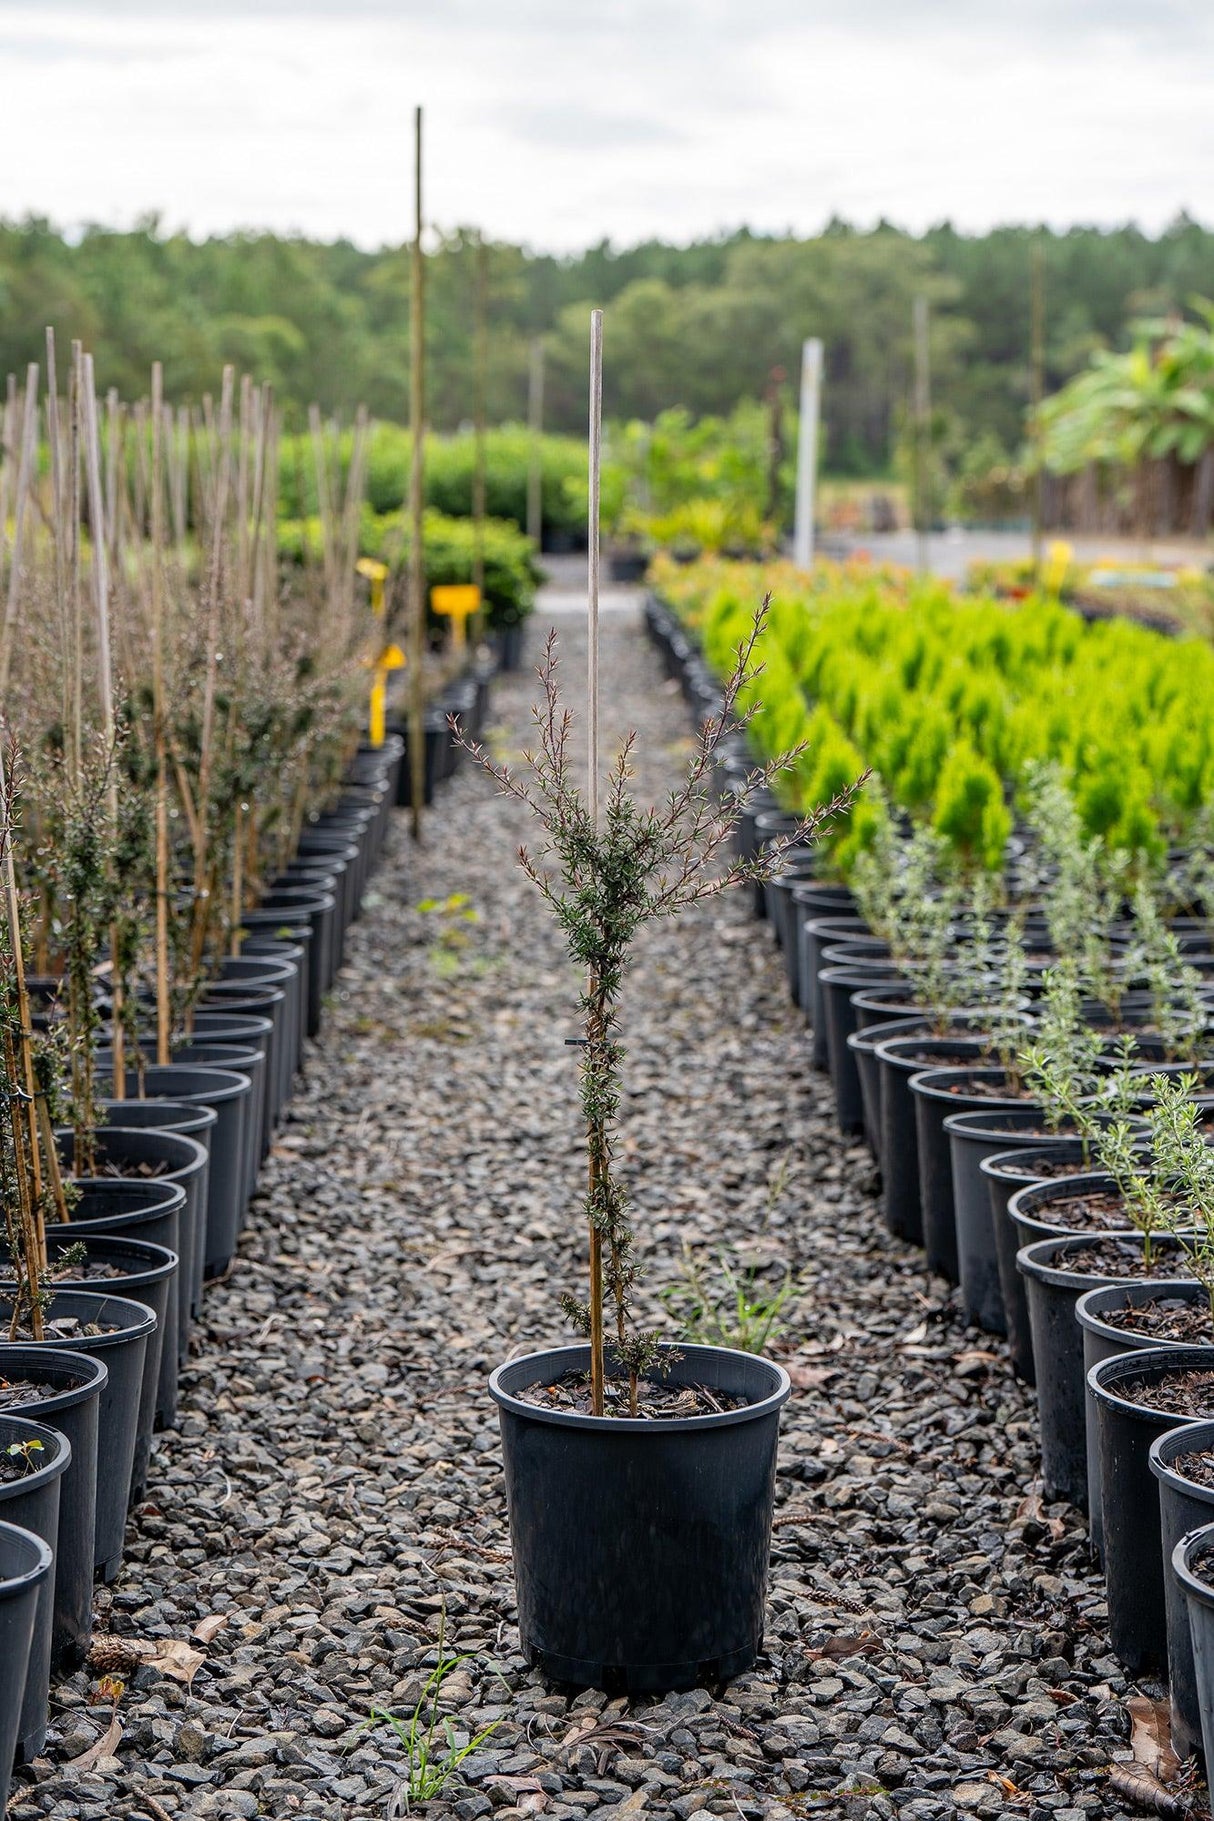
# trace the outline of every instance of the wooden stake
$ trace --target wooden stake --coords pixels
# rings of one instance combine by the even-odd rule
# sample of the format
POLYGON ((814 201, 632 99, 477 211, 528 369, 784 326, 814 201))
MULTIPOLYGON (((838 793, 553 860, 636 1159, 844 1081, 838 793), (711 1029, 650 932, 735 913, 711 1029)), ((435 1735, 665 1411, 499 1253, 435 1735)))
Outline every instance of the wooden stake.
POLYGON ((411 319, 411 402, 412 452, 410 483, 411 548, 410 553, 410 689, 409 734, 411 786, 411 834, 414 841, 420 840, 425 776, 425 691, 423 671, 426 639, 426 614, 423 536, 424 524, 423 499, 425 419, 424 374, 424 297, 422 151, 422 108, 415 108, 415 232, 412 252, 411 319))
POLYGON ((473 582, 480 596, 482 613, 484 598, 484 547, 486 500, 486 436, 488 323, 488 250, 482 239, 477 246, 475 299, 474 371, 475 377, 475 450, 472 499, 474 530, 473 582))
MULTIPOLYGON (((590 351, 588 567, 588 811, 596 832, 599 820, 599 594, 603 317, 601 309, 591 312, 590 351)), ((602 1238, 592 1218, 589 1231, 591 1402, 592 1415, 604 1415, 604 1359, 602 1238)), ((598 1148, 593 1131, 590 1135, 588 1183, 590 1200, 593 1207, 600 1179, 598 1148)), ((591 1016, 587 1033, 588 1045, 602 1044, 601 1019, 591 1016)), ((592 976, 587 995, 593 1005, 597 999, 597 983, 592 976)))
POLYGON ((1044 393, 1045 361, 1045 291, 1044 244, 1037 238, 1031 248, 1030 400, 1031 412, 1031 436, 1035 459, 1031 498, 1031 548, 1035 585, 1040 587, 1043 549, 1043 524, 1044 474, 1042 458, 1044 437, 1040 417, 1044 393))
POLYGON ((930 382, 928 328, 928 305, 926 296, 917 294, 913 303, 913 316, 915 371, 914 402, 915 467, 915 514, 917 538, 917 569, 920 575, 927 573, 930 481, 929 476, 930 450, 930 382))
POLYGON ((25 1259, 32 1338, 42 1340, 41 1304, 38 1294, 38 1275, 46 1266, 45 1234, 43 1221, 36 1077, 32 1060, 30 1008, 25 980, 19 899, 12 845, 12 829, 7 813, 11 800, 5 757, 0 747, 0 804, 5 808, 5 825, 0 836, 3 847, 3 888, 19 1026, 15 1044, 7 1045, 6 1068, 10 1093, 15 1093, 21 1083, 22 1109, 19 1113, 16 1101, 11 1102, 11 1121, 25 1251, 25 1259), (25 1127, 25 1142, 20 1128, 25 1127))
POLYGON ((538 554, 542 541, 543 483, 542 442, 544 384, 544 344, 542 338, 536 337, 531 341, 528 398, 528 423, 530 435, 526 519, 527 534, 538 554))
POLYGON ((156 901, 155 958, 157 1017, 157 1062, 163 1066, 170 1062, 171 1019, 168 920, 169 887, 168 768, 164 691, 164 611, 163 588, 164 535, 164 436, 169 420, 163 404, 163 370, 160 362, 153 363, 151 385, 152 452, 151 465, 151 529, 152 551, 151 598, 153 669, 153 714, 157 776, 155 825, 156 835, 156 901))
POLYGON ((3 632, 0 636, 0 697, 7 691, 16 629, 26 508, 31 486, 31 476, 37 448, 38 392, 39 367, 31 362, 27 369, 20 457, 15 496, 14 525, 3 632))

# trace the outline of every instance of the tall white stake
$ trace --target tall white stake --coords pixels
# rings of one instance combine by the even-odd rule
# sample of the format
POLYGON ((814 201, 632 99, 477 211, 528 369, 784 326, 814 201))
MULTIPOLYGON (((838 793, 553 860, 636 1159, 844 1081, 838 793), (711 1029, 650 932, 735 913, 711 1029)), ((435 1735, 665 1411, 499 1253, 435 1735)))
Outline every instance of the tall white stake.
POLYGON ((798 450, 794 530, 794 561, 798 567, 807 570, 812 566, 814 551, 814 521, 817 467, 817 451, 823 346, 821 339, 811 338, 803 342, 798 437, 798 450))
POLYGON ((597 827, 599 772, 599 681, 598 676, 599 642, 600 492, 601 473, 603 316, 601 309, 591 312, 589 434, 588 590, 588 803, 592 823, 597 827))

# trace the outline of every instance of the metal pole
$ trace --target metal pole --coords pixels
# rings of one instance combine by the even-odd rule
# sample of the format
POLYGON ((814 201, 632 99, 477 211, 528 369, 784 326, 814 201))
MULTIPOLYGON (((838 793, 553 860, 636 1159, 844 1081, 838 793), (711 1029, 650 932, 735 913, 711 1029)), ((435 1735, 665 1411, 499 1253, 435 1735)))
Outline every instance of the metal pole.
POLYGON ((409 737, 411 786, 411 832, 413 840, 420 840, 425 776, 425 699, 423 669, 425 648, 426 608, 424 586, 423 515, 424 407, 424 271, 422 249, 422 108, 415 108, 415 229, 412 257, 411 314, 411 409, 412 441, 410 487, 411 548, 410 553, 410 692, 409 737))
POLYGON ((803 342, 798 437, 798 450, 794 536, 794 561, 799 568, 808 569, 812 566, 814 551, 814 521, 817 467, 817 451, 823 348, 821 339, 811 338, 803 342))
POLYGON ((526 520, 527 534, 538 553, 542 539, 542 508, 543 504, 542 441, 544 378, 544 344, 542 338, 536 337, 531 341, 528 404, 528 420, 530 435, 526 520))

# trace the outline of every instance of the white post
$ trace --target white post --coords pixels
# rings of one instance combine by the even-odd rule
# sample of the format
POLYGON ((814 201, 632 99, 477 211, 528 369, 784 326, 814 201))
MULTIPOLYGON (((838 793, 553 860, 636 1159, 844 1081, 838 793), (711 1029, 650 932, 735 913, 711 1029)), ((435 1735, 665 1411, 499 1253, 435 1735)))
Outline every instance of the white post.
POLYGON ((798 451, 794 535, 794 561, 799 568, 808 569, 812 566, 814 551, 814 520, 817 468, 817 449, 823 346, 821 339, 809 338, 803 344, 798 435, 798 451))
POLYGON ((592 825, 598 827, 599 726, 599 680, 598 676, 599 616, 600 498, 603 333, 603 312, 597 309, 591 312, 589 432, 588 589, 588 806, 592 825))

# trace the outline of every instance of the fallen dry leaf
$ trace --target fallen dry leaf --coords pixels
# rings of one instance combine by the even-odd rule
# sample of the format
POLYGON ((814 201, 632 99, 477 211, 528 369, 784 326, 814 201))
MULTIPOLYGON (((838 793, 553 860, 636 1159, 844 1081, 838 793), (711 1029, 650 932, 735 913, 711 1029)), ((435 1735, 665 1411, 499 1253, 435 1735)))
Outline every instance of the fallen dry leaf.
POLYGON ((999 1363, 999 1355, 986 1350, 974 1348, 965 1350, 956 1357, 954 1363, 957 1374, 963 1376, 971 1376, 992 1366, 999 1363))
POLYGON ((1073 1693, 1061 1688, 1051 1688, 1046 1691, 1047 1697, 1059 1705, 1064 1706, 1076 1703, 1080 1698, 1073 1693))
POLYGON ((823 1646, 807 1649, 806 1656, 812 1659, 824 1659, 840 1661, 855 1655, 877 1654, 885 1650, 884 1642, 871 1630, 864 1630, 853 1634, 840 1634, 828 1640, 823 1646))
POLYGON ((1178 1777, 1181 1768, 1179 1759, 1172 1746, 1169 1703, 1137 1694, 1127 1700, 1126 1705, 1131 1721, 1131 1748, 1136 1762, 1165 1784, 1178 1777))
POLYGON ((85 1770, 90 1768, 101 1759, 115 1755, 118 1745, 123 1737, 123 1729, 118 1717, 114 1715, 105 1733, 87 1750, 75 1758, 67 1761, 65 1768, 85 1770))
POLYGON ((828 1367, 791 1364, 786 1368, 793 1387, 797 1389, 807 1389, 818 1388, 826 1384, 838 1375, 838 1369, 828 1367))
POLYGON ((988 1780, 1002 1788, 1005 1794, 1014 1799, 1026 1794, 1010 1779, 990 1769, 986 1774, 988 1780))
POLYGON ((1189 1812, 1184 1802, 1167 1790, 1155 1775, 1142 1764, 1127 1764, 1110 1767, 1109 1784, 1120 1796, 1142 1808, 1165 1817, 1170 1821, 1183 1821, 1189 1812))
POLYGON ((218 1633, 228 1622, 228 1614, 211 1614, 199 1621, 193 1628, 191 1636, 204 1644, 211 1642, 218 1633))

